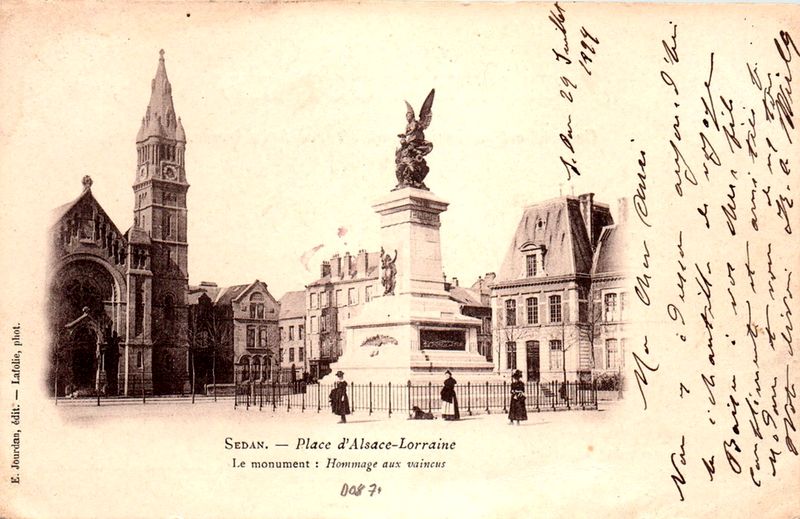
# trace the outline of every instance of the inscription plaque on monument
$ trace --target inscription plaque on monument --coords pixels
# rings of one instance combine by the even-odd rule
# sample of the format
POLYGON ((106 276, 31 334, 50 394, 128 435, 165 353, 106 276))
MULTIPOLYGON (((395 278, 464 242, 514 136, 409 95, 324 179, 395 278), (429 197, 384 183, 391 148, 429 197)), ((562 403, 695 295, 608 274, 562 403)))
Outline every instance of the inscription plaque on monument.
POLYGON ((465 350, 466 340, 465 332, 462 330, 444 330, 422 329, 420 332, 420 350, 456 350, 461 351, 465 350))

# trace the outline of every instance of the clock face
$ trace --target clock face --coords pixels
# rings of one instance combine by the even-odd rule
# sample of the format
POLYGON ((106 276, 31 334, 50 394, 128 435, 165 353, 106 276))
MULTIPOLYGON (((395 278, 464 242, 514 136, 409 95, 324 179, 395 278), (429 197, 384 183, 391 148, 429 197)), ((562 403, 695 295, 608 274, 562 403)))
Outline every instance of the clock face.
POLYGON ((164 168, 164 177, 167 179, 172 180, 176 179, 177 175, 176 174, 175 168, 171 166, 168 166, 164 168))
POLYGON ((140 179, 145 179, 147 176, 147 167, 145 166, 141 166, 138 173, 140 179))

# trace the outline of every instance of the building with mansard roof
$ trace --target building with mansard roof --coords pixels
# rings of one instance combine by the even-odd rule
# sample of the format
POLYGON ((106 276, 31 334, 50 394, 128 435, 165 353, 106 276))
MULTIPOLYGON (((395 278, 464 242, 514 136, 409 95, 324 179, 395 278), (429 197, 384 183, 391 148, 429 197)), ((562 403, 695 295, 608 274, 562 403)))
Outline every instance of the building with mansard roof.
POLYGON ((622 317, 627 299, 624 262, 624 228, 614 224, 608 205, 596 202, 592 193, 577 196, 565 196, 539 203, 525 208, 497 276, 491 284, 492 315, 496 370, 509 373, 519 368, 528 381, 590 380, 608 369, 615 369, 621 362, 626 331, 622 317))
POLYGON ((626 260, 627 235, 627 203, 623 198, 620 202, 619 221, 604 228, 600 235, 593 260, 592 273, 592 305, 593 311, 588 328, 588 337, 592 345, 595 377, 623 372, 630 325, 630 306, 629 291, 631 271, 626 260))
POLYGON ((49 276, 49 318, 52 341, 50 347, 52 363, 49 378, 50 389, 58 395, 102 392, 110 396, 146 393, 177 393, 188 389, 187 316, 188 261, 186 196, 188 189, 184 160, 186 134, 174 109, 171 88, 161 50, 151 89, 151 96, 135 140, 136 154, 133 188, 135 202, 132 226, 119 227, 113 222, 92 193, 92 179, 84 176, 82 193, 75 200, 57 209, 50 231, 53 243, 49 276), (64 327, 85 314, 87 318, 70 327, 64 327))

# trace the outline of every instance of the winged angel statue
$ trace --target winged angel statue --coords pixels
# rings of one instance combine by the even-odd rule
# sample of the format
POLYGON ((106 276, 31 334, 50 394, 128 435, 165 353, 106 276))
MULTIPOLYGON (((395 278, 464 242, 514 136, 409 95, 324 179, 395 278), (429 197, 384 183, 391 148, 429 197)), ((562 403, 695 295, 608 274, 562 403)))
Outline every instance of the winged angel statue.
POLYGON ((425 100, 420 111, 419 119, 416 119, 412 106, 406 101, 407 111, 407 125, 404 134, 397 134, 400 139, 400 146, 396 151, 396 175, 398 182, 396 189, 408 186, 428 190, 423 181, 429 170, 424 157, 431 152, 433 147, 432 143, 425 140, 424 131, 430 124, 432 117, 431 111, 435 90, 432 89, 425 100))

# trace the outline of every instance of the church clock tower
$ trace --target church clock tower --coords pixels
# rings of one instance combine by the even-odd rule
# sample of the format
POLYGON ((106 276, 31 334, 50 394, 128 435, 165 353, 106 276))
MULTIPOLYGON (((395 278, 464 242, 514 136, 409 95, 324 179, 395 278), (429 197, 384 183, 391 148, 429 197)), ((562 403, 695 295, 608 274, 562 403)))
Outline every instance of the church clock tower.
POLYGON ((151 85, 150 101, 136 139, 137 156, 136 175, 133 187, 135 197, 133 234, 146 236, 146 240, 138 240, 142 248, 141 257, 148 256, 150 261, 141 263, 150 269, 136 271, 137 279, 132 279, 132 286, 151 286, 148 304, 139 306, 142 314, 134 316, 133 333, 141 332, 140 340, 152 344, 153 389, 160 393, 181 391, 187 382, 187 308, 188 276, 187 212, 186 197, 189 186, 186 180, 184 157, 186 141, 184 129, 174 110, 171 86, 166 72, 163 49, 161 50, 157 70, 151 85))

